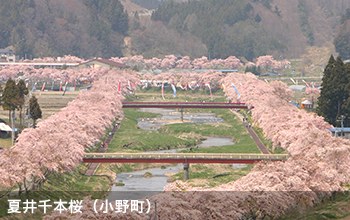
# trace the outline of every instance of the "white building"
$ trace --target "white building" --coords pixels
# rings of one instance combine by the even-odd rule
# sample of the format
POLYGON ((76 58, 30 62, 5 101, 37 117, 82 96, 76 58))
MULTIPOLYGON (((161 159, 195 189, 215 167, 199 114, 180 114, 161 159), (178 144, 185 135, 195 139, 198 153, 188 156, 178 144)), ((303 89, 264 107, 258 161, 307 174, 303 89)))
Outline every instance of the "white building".
POLYGON ((0 49, 0 59, 1 61, 14 62, 16 61, 16 57, 14 52, 12 48, 10 47, 8 47, 4 49, 0 49))

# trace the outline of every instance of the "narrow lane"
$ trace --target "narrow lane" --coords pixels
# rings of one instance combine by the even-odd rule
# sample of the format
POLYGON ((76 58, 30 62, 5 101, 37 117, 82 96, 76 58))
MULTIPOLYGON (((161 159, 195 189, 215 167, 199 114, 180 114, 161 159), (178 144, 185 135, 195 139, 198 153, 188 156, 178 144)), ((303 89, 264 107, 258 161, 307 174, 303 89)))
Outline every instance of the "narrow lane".
POLYGON ((271 154, 267 148, 263 143, 256 133, 253 129, 249 122, 248 122, 245 120, 244 119, 241 114, 240 114, 234 110, 231 110, 231 112, 237 116, 242 122, 248 132, 258 147, 260 151, 264 154, 271 154))

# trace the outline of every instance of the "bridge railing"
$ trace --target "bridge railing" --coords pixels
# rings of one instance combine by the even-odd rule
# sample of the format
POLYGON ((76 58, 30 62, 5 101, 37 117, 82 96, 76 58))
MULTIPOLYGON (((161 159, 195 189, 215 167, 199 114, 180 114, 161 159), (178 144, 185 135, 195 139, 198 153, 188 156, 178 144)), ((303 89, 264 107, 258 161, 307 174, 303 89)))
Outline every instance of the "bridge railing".
POLYGON ((249 106, 244 103, 237 103, 217 102, 123 102, 123 108, 232 108, 245 109, 249 109, 253 106, 249 106))
POLYGON ((254 160, 286 160, 289 156, 286 154, 219 154, 197 153, 142 153, 86 153, 84 158, 113 158, 136 159, 190 159, 188 158, 197 159, 240 159, 245 160, 243 159, 254 160))

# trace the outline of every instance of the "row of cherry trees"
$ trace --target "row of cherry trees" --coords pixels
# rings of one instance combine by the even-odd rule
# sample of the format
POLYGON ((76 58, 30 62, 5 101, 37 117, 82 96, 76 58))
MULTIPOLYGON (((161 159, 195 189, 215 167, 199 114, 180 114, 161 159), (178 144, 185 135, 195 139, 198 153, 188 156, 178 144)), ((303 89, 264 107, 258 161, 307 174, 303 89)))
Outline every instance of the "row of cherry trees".
MULTIPOLYGON (((170 69, 174 68, 181 69, 237 69, 243 66, 243 64, 237 57, 233 56, 228 57, 225 59, 209 59, 204 56, 200 58, 191 59, 190 57, 186 56, 178 58, 174 55, 167 55, 162 59, 158 58, 146 59, 140 55, 129 57, 115 57, 110 59, 116 62, 121 63, 129 67, 140 69, 170 69)), ((245 65, 253 65, 265 68, 270 68, 276 70, 278 70, 290 67, 290 62, 286 60, 275 60, 272 56, 268 55, 266 56, 262 56, 257 58, 256 63, 249 62, 245 65)))
POLYGON ((86 82, 90 83, 99 78, 104 71, 97 71, 93 69, 89 68, 83 68, 75 69, 71 68, 63 70, 57 69, 48 68, 36 69, 32 67, 18 65, 14 66, 8 66, 0 68, 0 81, 6 81, 11 78, 14 79, 19 78, 33 82, 40 81, 48 81, 46 82, 58 81, 72 83, 76 81, 86 82))
POLYGON ((276 60, 270 55, 264 55, 266 56, 261 56, 256 59, 256 63, 254 64, 258 67, 262 67, 261 68, 277 70, 288 68, 290 68, 291 63, 290 62, 290 61, 283 59, 285 60, 276 60))
POLYGON ((122 93, 127 92, 127 87, 118 92, 117 85, 120 83, 127 84, 129 80, 134 82, 138 79, 133 73, 126 71, 105 70, 99 69, 95 74, 101 76, 94 82, 91 90, 80 93, 76 99, 72 101, 64 108, 57 113, 38 123, 37 128, 32 128, 26 129, 20 134, 14 147, 3 151, 0 156, 0 185, 5 186, 12 186, 16 184, 29 190, 42 181, 49 172, 61 172, 72 170, 75 166, 81 162, 84 153, 84 149, 94 144, 104 133, 106 128, 110 126, 113 121, 123 116, 121 100, 122 102, 123 97, 122 93))
MULTIPOLYGON (((73 63, 77 63, 84 62, 84 59, 74 56, 70 55, 66 55, 62 57, 56 57, 58 58, 52 57, 50 57, 34 58, 32 61, 33 61, 36 62, 47 62, 45 63, 54 62, 58 62, 73 63)), ((30 60, 26 60, 23 62, 32 62, 30 60)))

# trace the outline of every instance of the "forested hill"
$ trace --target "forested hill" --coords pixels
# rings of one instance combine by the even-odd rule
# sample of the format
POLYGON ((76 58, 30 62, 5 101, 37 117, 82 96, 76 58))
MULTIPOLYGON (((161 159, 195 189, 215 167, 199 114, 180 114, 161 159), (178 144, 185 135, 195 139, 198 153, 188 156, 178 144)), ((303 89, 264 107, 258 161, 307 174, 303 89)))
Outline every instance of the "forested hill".
POLYGON ((230 55, 243 56, 249 59, 263 54, 270 53, 291 57, 300 55, 306 46, 322 46, 328 43, 332 43, 339 26, 341 16, 350 5, 350 1, 346 0, 298 0, 292 1, 282 0, 207 0, 203 1, 190 1, 182 3, 175 3, 172 1, 164 1, 152 15, 152 21, 160 21, 169 28, 174 29, 181 33, 188 32, 197 37, 205 44, 211 57, 226 57, 230 55))
POLYGON ((335 44, 336 49, 340 56, 346 60, 350 59, 350 7, 343 16, 342 15, 340 30, 336 37, 334 42, 335 44))
POLYGON ((21 57, 61 56, 67 54, 88 58, 93 57, 105 57, 141 54, 147 57, 161 57, 168 54, 182 55, 188 55, 192 57, 207 56, 211 58, 224 58, 233 55, 251 60, 259 55, 272 54, 276 57, 298 57, 307 46, 317 46, 332 45, 337 35, 336 44, 341 45, 349 41, 348 19, 341 19, 350 5, 350 0, 193 0, 189 1, 185 0, 1 0, 0 9, 0 48, 14 46, 17 54, 21 57), (150 19, 151 10, 157 6, 150 19))
POLYGON ((0 9, 0 49, 11 45, 15 47, 17 53, 20 57, 47 56, 60 56, 66 54, 70 54, 85 57, 100 56, 104 57, 122 55, 123 40, 128 30, 128 18, 122 5, 119 0, 1 0, 0 9))

